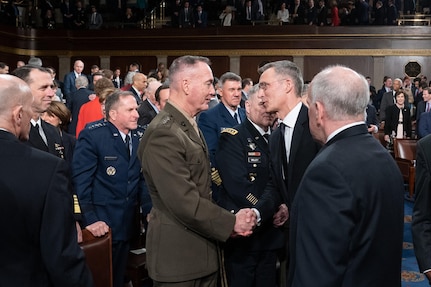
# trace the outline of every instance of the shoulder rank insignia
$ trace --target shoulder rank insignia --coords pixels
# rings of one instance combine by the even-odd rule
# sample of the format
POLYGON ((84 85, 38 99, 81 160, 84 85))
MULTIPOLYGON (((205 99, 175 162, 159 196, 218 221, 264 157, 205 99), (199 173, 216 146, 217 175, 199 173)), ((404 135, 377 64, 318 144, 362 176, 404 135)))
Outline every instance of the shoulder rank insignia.
POLYGON ((88 129, 93 129, 101 127, 106 126, 106 122, 96 121, 98 122, 95 122, 87 126, 88 129))
POLYGON ((221 133, 229 133, 231 135, 235 135, 239 132, 235 129, 233 128, 226 128, 222 130, 221 133))

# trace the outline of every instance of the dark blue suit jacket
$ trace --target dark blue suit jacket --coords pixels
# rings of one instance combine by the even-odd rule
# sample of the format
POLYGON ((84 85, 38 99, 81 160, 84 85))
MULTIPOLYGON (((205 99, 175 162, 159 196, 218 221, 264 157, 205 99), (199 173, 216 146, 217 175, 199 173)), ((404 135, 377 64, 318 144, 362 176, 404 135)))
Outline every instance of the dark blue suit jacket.
POLYGON ((72 119, 71 122, 68 127, 68 132, 71 134, 75 135, 79 112, 82 105, 90 101, 89 96, 89 95, 94 94, 94 92, 86 88, 80 88, 80 89, 72 93, 69 99, 66 103, 67 106, 71 112, 72 119))
POLYGON ((124 142, 117 128, 109 122, 102 122, 98 121, 82 130, 77 141, 72 164, 73 183, 80 202, 83 215, 83 220, 85 227, 97 221, 104 221, 112 230, 114 241, 121 240, 129 240, 132 233, 134 212, 138 202, 138 196, 142 195, 146 189, 145 183, 141 171, 141 166, 136 154, 141 136, 136 131, 132 131, 132 152, 130 159, 124 142))
MULTIPOLYGON (((218 204, 228 210, 236 212, 242 208, 254 208, 264 192, 265 187, 270 177, 269 162, 269 149, 268 144, 264 138, 249 120, 245 120, 242 124, 221 133, 218 149, 215 157, 216 161, 222 181, 222 185, 220 191, 218 204)), ((278 228, 273 227, 272 222, 267 222, 258 228, 250 238, 232 239, 227 243, 239 245, 235 248, 243 248, 245 253, 255 250, 274 250, 282 247, 284 243, 284 233, 278 228)))
POLYGON ((137 102, 138 106, 142 104, 143 101, 142 100, 141 95, 138 94, 132 86, 131 86, 129 90, 131 92, 132 92, 135 97, 135 98, 137 102))
POLYGON ((339 133, 324 146, 307 169, 297 192, 290 214, 290 258, 288 286, 296 287, 311 286, 331 286, 355 286, 359 287, 400 286, 400 275, 403 235, 403 225, 404 188, 402 176, 394 160, 385 148, 368 133, 365 124, 348 128, 339 133))
MULTIPOLYGON (((198 125, 202 132, 205 138, 205 140, 208 146, 210 159, 212 166, 216 167, 214 158, 216 152, 221 131, 228 128, 238 125, 238 123, 231 115, 223 103, 219 102, 215 107, 199 114, 198 125)), ((241 108, 238 108, 237 111, 239 115, 242 123, 246 120, 245 110, 241 108)))
MULTIPOLYGON (((63 87, 63 94, 64 94, 66 99, 66 103, 71 99, 69 98, 73 92, 77 90, 75 85, 75 81, 76 79, 74 71, 68 73, 64 76, 63 87)), ((82 74, 80 74, 84 76, 86 75, 82 74)))
POLYGON ((421 114, 420 120, 418 126, 418 134, 419 138, 422 138, 429 134, 431 134, 431 112, 425 112, 421 114))
POLYGON ((290 210, 291 206, 300 182, 306 169, 320 149, 320 145, 314 141, 310 133, 308 115, 308 109, 304 104, 302 106, 294 128, 291 145, 290 156, 287 170, 284 175, 287 180, 283 180, 283 157, 282 144, 284 144, 280 129, 276 129, 272 134, 270 138, 269 143, 271 158, 270 166, 271 170, 271 178, 265 189, 265 193, 262 200, 256 205, 261 214, 262 220, 271 220, 274 213, 278 208, 281 203, 285 203, 290 210))

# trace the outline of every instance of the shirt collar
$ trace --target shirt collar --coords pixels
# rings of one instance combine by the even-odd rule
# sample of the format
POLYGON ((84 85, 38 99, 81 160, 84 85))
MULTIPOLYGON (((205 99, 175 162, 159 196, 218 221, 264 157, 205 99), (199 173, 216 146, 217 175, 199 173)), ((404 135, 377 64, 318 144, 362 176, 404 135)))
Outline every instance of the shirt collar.
POLYGON ((362 121, 360 122, 354 122, 341 127, 331 133, 328 137, 326 141, 327 142, 331 140, 333 138, 338 134, 347 129, 354 126, 361 125, 365 123, 366 122, 362 121))
POLYGON ((290 128, 294 128, 302 106, 302 102, 299 102, 286 116, 282 121, 286 126, 290 128))

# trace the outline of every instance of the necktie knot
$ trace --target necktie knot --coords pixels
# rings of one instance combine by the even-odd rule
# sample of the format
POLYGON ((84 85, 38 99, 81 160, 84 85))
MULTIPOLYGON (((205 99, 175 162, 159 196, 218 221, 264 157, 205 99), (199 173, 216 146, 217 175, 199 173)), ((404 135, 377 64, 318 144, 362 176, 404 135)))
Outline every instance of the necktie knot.
POLYGON ((241 123, 239 117, 238 118, 238 114, 236 111, 234 114, 234 118, 239 125, 241 123))

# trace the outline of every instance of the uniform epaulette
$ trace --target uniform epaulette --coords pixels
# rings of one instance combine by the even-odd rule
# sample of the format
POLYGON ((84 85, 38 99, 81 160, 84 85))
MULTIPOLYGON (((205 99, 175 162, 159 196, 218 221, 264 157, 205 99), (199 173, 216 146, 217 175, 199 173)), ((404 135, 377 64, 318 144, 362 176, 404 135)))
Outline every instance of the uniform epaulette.
POLYGON ((171 119, 170 115, 167 115, 161 119, 160 122, 161 125, 168 125, 166 124, 170 123, 171 119))
POLYGON ((105 126, 106 126, 106 122, 96 122, 87 126, 87 129, 94 129, 99 128, 105 126))
POLYGON ((233 128, 226 128, 222 130, 221 133, 229 133, 230 135, 234 135, 238 134, 238 130, 237 130, 233 128))

